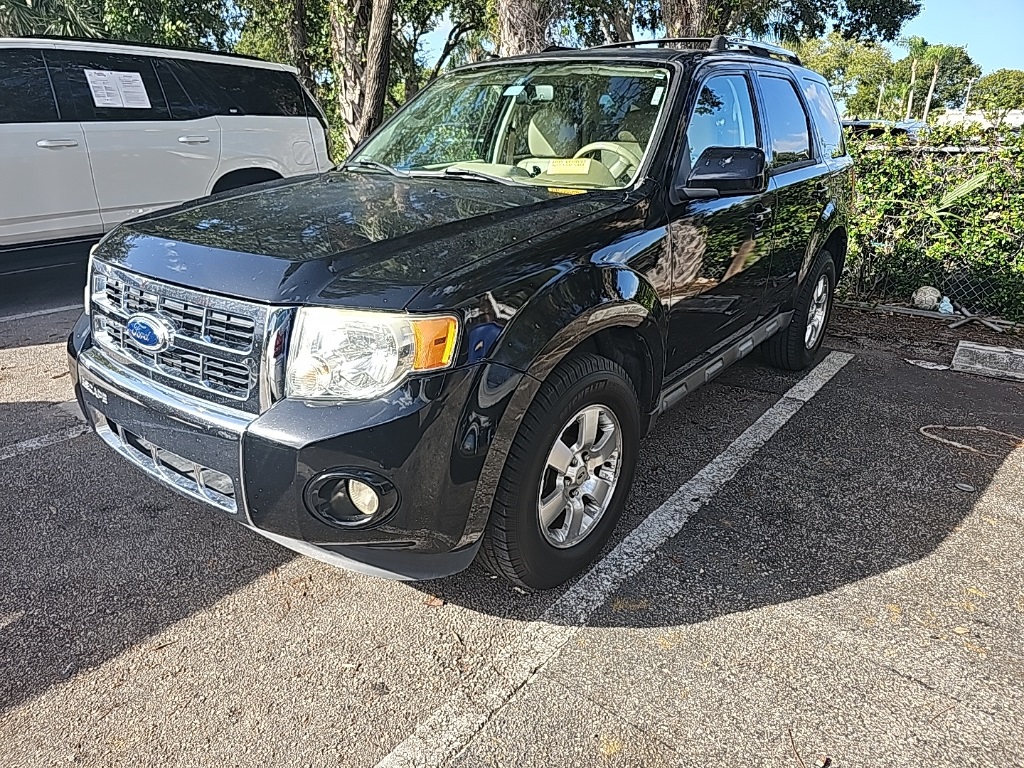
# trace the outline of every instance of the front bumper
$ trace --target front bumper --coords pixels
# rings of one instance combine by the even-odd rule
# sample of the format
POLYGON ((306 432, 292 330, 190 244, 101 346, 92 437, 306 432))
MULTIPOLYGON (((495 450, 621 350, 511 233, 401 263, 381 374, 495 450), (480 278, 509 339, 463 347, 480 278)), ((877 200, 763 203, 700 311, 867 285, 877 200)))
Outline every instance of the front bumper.
POLYGON ((450 575, 470 565, 480 545, 480 520, 471 520, 471 509, 480 507, 479 478, 496 424, 508 400, 495 394, 494 381, 503 380, 502 393, 512 392, 521 374, 482 365, 411 381, 380 401, 323 407, 284 399, 258 415, 227 409, 157 383, 91 344, 88 317, 82 316, 69 341, 70 368, 80 406, 98 435, 115 451, 161 483, 182 494, 214 506, 243 525, 291 549, 341 567, 383 577, 420 580, 450 575), (335 527, 310 514, 303 501, 303 490, 319 473, 337 468, 370 470, 388 479, 399 491, 399 503, 393 514, 375 527, 354 530, 335 527))

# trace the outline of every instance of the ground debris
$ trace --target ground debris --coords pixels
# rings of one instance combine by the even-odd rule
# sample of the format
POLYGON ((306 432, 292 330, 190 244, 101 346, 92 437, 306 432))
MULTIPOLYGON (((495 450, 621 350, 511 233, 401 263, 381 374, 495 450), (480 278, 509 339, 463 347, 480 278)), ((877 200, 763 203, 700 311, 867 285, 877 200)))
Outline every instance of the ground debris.
POLYGON ((924 426, 919 429, 920 434, 927 438, 950 446, 957 449, 989 457, 996 457, 1000 454, 981 450, 973 446, 947 439, 932 433, 938 430, 944 430, 962 432, 972 432, 979 433, 987 437, 1004 438, 1012 443, 1011 449, 1020 448, 1024 443, 1024 437, 992 429, 982 426, 951 426, 934 424, 924 426))

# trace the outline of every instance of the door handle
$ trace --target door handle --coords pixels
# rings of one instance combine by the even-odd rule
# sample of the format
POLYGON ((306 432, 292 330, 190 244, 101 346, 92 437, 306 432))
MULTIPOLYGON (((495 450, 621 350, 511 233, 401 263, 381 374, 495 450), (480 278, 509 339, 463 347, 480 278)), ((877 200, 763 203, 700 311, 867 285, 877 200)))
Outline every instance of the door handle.
POLYGON ((749 215, 748 220, 756 225, 762 225, 768 221, 772 213, 772 207, 757 206, 754 210, 754 212, 749 215))
POLYGON ((71 139, 48 139, 44 140, 36 141, 36 146, 42 148, 55 148, 76 147, 79 145, 77 140, 71 139))
POLYGON ((177 139, 179 143, 188 144, 202 144, 209 143, 210 139, 206 136, 181 136, 177 139))

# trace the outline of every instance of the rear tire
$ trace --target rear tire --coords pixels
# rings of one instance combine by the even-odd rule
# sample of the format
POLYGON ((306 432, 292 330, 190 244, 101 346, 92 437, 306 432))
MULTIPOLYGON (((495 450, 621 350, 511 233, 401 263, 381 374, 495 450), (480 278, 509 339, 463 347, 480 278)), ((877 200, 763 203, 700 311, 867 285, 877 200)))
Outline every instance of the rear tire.
POLYGON ((801 289, 794 307, 794 313, 790 323, 785 329, 768 339, 762 346, 764 360, 771 366, 787 370, 803 370, 812 363, 821 347, 825 337, 833 303, 836 279, 836 270, 834 261, 830 252, 822 251, 818 256, 801 289))
POLYGON ((580 574, 597 556, 609 538, 623 510, 635 473, 640 436, 638 400, 627 372, 614 362, 593 353, 567 359, 547 377, 523 418, 508 455, 496 492, 479 556, 484 568, 516 585, 530 589, 551 589, 580 574))

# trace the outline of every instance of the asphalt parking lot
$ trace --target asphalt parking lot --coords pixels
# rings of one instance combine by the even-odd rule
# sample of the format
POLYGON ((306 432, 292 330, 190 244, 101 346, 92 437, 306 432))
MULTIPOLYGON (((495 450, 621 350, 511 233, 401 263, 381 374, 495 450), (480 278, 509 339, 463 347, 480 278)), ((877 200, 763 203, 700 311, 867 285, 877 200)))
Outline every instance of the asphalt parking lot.
POLYGON ((542 595, 517 592, 475 567, 448 580, 421 584, 383 583, 291 554, 205 508, 162 489, 119 460, 81 426, 74 411, 63 345, 80 303, 84 254, 76 251, 32 272, 0 266, 0 607, 0 766, 58 765, 479 766, 1004 766, 1024 764, 1024 450, 1019 441, 982 432, 932 432, 975 448, 969 451, 921 435, 922 426, 976 426, 1024 436, 1024 385, 910 366, 905 357, 949 361, 956 336, 925 321, 840 313, 818 368, 808 374, 782 374, 745 360, 662 418, 646 443, 628 512, 598 569, 571 587, 542 595))

